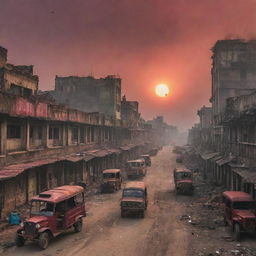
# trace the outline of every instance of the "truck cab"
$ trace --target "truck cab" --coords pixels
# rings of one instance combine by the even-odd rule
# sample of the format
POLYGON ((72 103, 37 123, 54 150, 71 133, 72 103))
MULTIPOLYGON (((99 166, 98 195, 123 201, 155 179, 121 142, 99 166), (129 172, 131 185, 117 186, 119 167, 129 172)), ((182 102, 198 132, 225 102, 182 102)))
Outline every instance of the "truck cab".
POLYGON ((223 191, 224 214, 224 220, 225 224, 231 226, 233 231, 233 236, 236 241, 239 241, 242 232, 256 232, 256 201, 252 197, 252 196, 244 192, 240 191, 223 191))
POLYGON ((17 246, 23 246, 27 240, 37 241, 40 248, 47 249, 50 239, 64 232, 73 226, 75 232, 80 232, 82 229, 83 222, 82 218, 86 216, 84 195, 84 191, 83 187, 79 186, 66 185, 42 192, 38 195, 33 197, 31 201, 30 213, 30 217, 20 224, 20 228, 17 230, 16 235, 15 242, 17 246))

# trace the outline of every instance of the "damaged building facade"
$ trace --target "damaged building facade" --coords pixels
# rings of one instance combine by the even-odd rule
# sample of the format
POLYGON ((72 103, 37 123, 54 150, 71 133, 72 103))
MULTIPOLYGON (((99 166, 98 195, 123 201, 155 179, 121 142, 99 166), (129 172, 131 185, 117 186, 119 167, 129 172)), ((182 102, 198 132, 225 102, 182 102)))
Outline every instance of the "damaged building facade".
POLYGON ((108 77, 102 78, 97 79, 91 76, 85 77, 79 77, 75 76, 63 77, 56 76, 55 81, 55 90, 50 92, 52 97, 59 103, 68 105, 72 108, 80 110, 86 112, 98 112, 105 115, 113 118, 117 120, 121 120, 121 78, 113 75, 109 75, 108 77))
POLYGON ((155 140, 161 145, 165 145, 167 143, 174 143, 178 135, 178 130, 176 126, 169 125, 164 121, 164 117, 162 116, 158 116, 150 120, 149 120, 145 123, 148 123, 146 124, 152 126, 152 128, 155 132, 156 136, 155 140))
MULTIPOLYGON (((96 187, 102 176, 102 170, 109 168, 122 168, 127 160, 136 158, 141 154, 147 152, 153 147, 160 146, 157 141, 158 135, 150 126, 138 127, 135 121, 135 127, 121 123, 121 78, 108 77, 99 81, 103 88, 101 92, 100 85, 95 85, 95 96, 105 100, 107 106, 109 98, 113 99, 109 108, 101 111, 97 106, 91 111, 83 111, 83 106, 79 100, 76 105, 59 104, 64 102, 46 100, 38 94, 38 77, 33 74, 33 66, 17 66, 7 63, 7 50, 1 47, 0 52, 0 155, 0 219, 4 218, 13 210, 27 203, 34 195, 51 188, 65 184, 85 184, 90 187, 96 187)), ((62 82, 56 78, 56 88, 64 94, 65 86, 61 89, 62 82)), ((80 86, 86 86, 85 84, 79 85, 75 82, 72 90, 80 90, 80 86)), ((72 88, 71 81, 68 88, 72 88)))
POLYGON ((256 161, 256 149, 255 138, 256 124, 254 115, 256 102, 256 41, 232 40, 223 40, 217 42, 213 48, 212 65, 212 96, 210 100, 212 104, 212 116, 211 125, 208 129, 209 136, 207 141, 204 139, 202 126, 204 126, 201 116, 206 116, 206 113, 203 114, 202 109, 198 111, 200 118, 200 125, 192 131, 192 127, 189 138, 189 143, 196 149, 202 160, 202 167, 211 179, 218 185, 224 186, 230 190, 240 190, 249 193, 256 199, 256 161))

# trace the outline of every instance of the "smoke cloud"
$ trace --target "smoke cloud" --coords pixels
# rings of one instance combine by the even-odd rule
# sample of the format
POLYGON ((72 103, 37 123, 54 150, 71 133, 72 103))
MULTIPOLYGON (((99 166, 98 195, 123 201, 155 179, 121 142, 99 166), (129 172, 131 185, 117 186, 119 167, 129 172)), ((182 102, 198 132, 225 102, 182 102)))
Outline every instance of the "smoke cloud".
POLYGON ((211 82, 210 74, 211 62, 211 48, 216 40, 227 38, 255 38, 256 10, 256 1, 250 0, 83 0, 0 0, 0 45, 9 49, 9 62, 17 64, 34 64, 36 73, 40 76, 40 88, 46 90, 53 89, 55 75, 76 75, 83 76, 92 73, 97 77, 101 77, 111 74, 119 74, 123 80, 123 90, 129 100, 138 100, 143 117, 149 119, 156 115, 163 115, 168 122, 185 127, 191 126, 196 120, 196 110, 203 105, 209 105, 211 82), (166 98, 157 98, 154 93, 154 86, 159 83, 166 83, 170 85, 171 95, 166 98))

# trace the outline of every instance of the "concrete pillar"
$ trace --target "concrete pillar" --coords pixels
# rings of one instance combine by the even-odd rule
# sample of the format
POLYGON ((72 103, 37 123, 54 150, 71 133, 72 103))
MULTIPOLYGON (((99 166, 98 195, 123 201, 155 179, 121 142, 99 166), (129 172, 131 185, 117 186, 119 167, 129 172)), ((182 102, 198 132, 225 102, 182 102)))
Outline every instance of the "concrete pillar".
POLYGON ((5 118, 1 121, 0 126, 0 155, 5 155, 6 153, 7 136, 7 122, 5 118))
POLYGON ((63 124, 62 127, 62 145, 65 146, 66 146, 67 142, 66 136, 67 136, 66 130, 67 131, 65 124, 63 124))
POLYGON ((79 126, 77 127, 78 131, 78 135, 77 144, 80 144, 80 131, 81 127, 79 126))
POLYGON ((71 145, 72 143, 72 131, 70 125, 67 125, 67 145, 71 145))
POLYGON ((47 148, 49 147, 49 125, 48 123, 44 123, 42 131, 43 132, 42 136, 43 134, 42 138, 43 136, 42 140, 43 138, 43 146, 47 148))
POLYGON ((25 132, 24 130, 25 136, 24 136, 25 138, 25 143, 27 152, 30 148, 30 122, 28 119, 26 122, 25 128, 25 132))

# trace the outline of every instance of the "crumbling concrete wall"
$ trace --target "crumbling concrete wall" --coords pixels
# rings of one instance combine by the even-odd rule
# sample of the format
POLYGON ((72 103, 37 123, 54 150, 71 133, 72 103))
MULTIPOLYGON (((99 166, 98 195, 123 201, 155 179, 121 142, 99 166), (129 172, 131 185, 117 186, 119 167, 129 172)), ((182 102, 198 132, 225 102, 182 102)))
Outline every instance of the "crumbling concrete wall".
POLYGON ((56 76, 55 81, 55 91, 51 92, 52 95, 59 103, 68 105, 73 108, 78 109, 85 112, 98 112, 102 113, 106 115, 115 117, 116 119, 120 119, 121 107, 121 79, 113 76, 108 76, 105 78, 96 79, 93 77, 60 77, 56 76))
POLYGON ((253 40, 248 42, 240 40, 222 40, 217 42, 213 48, 213 53, 212 60, 213 58, 212 74, 212 95, 211 99, 213 106, 213 114, 218 115, 223 112, 225 107, 227 98, 247 94, 249 94, 251 91, 256 89, 256 41, 253 40))

